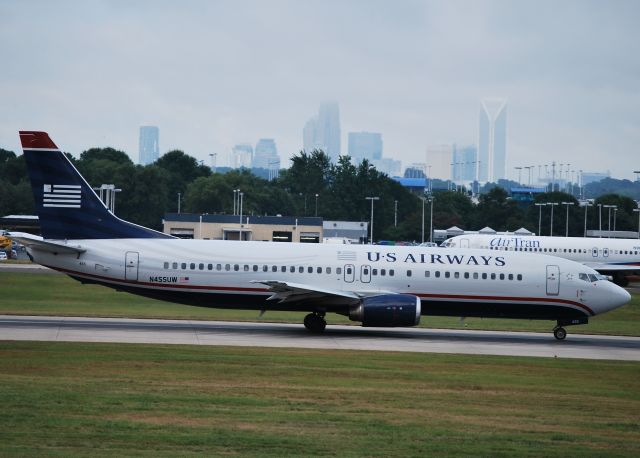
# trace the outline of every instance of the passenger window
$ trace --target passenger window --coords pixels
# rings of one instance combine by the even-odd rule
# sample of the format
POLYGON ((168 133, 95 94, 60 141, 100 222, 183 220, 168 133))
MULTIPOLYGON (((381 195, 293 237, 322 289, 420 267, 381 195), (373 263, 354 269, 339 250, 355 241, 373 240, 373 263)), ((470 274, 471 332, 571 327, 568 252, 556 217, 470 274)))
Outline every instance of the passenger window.
POLYGON ((342 273, 342 269, 341 267, 337 267, 336 269, 336 273, 337 275, 341 275, 342 273))
POLYGON ((505 278, 505 274, 501 273, 499 276, 500 280, 504 280, 505 278))
POLYGON ((459 272, 455 271, 457 272, 454 272, 454 278, 458 279, 459 277, 459 272))
POLYGON ((482 273, 482 279, 487 279, 487 273, 482 273))
POLYGON ((292 273, 295 273, 295 266, 290 266, 289 270, 291 274, 292 273))
POLYGON ((223 270, 222 269, 222 265, 221 264, 217 264, 216 266, 216 270, 219 271, 223 270))
POLYGON ((177 262, 173 262, 172 264, 172 268, 175 269, 179 268, 178 267, 178 263, 177 262))
POLYGON ((385 269, 381 269, 380 271, 380 275, 383 276, 387 275, 386 274, 386 270, 385 269))
POLYGON ((253 265, 253 271, 256 272, 257 272, 259 268, 258 265, 253 265))
POLYGON ((522 274, 517 274, 517 280, 520 281, 521 281, 523 277, 522 278, 522 274))
POLYGON ((317 267, 317 273, 320 274, 322 273, 322 267, 317 267))
POLYGON ((440 271, 435 271, 435 276, 436 278, 440 278, 440 271))
POLYGON ((273 272, 277 272, 278 269, 277 266, 273 265, 271 269, 272 271, 273 272))
POLYGON ((409 277, 413 276, 412 275, 412 271, 411 270, 407 270, 406 272, 406 276, 409 277))
POLYGON ((207 267, 208 270, 213 270, 213 264, 208 264, 207 267))
POLYGON ((237 264, 235 264, 234 267, 234 271, 238 271, 240 270, 240 266, 237 264))
POLYGON ((181 268, 182 270, 186 270, 187 266, 187 264, 185 263, 181 263, 181 268))
POLYGON ((204 270, 204 264, 202 263, 201 262, 198 266, 199 270, 204 270))
POLYGON ((430 271, 425 271, 425 277, 428 278, 430 277, 430 271))
POLYGON ((395 275, 394 269, 390 269, 389 272, 389 276, 394 276, 394 273, 395 275))
POLYGON ((326 273, 329 274, 331 274, 331 267, 327 267, 326 269, 326 273))
POLYGON ((473 279, 478 279, 479 277, 479 276, 477 272, 474 272, 473 275, 473 279))
POLYGON ((470 277, 470 276, 469 272, 464 272, 464 277, 465 279, 469 279, 470 277))
POLYGON ((445 271, 445 278, 450 278, 450 273, 449 271, 445 271))
POLYGON ((307 269, 307 272, 311 274, 312 272, 313 274, 313 267, 309 266, 307 269))
POLYGON ((372 275, 377 276, 378 274, 378 269, 374 268, 373 270, 372 268, 372 275))
POLYGON ((496 275, 495 273, 491 273, 491 279, 494 280, 496 279, 496 275))
POLYGON ((225 266, 225 270, 228 271, 230 270, 230 264, 226 264, 225 266))
POLYGON ((164 269, 168 269, 169 267, 169 262, 164 262, 164 269))
POLYGON ((268 267, 267 265, 263 265, 263 272, 268 272, 268 267))
POLYGON ((285 273, 287 269, 286 270, 286 266, 281 266, 281 272, 284 273, 285 273))
POLYGON ((513 278, 513 274, 509 274, 508 276, 508 280, 513 280, 514 276, 513 278))
POLYGON ((250 266, 248 265, 244 265, 244 271, 247 272, 250 270, 250 266))

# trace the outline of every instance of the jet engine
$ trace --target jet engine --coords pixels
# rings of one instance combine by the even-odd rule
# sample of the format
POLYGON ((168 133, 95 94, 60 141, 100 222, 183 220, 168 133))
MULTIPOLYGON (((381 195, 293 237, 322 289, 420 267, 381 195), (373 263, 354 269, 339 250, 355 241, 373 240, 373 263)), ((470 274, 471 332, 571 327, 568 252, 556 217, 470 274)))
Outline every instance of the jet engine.
POLYGON ((387 294, 363 298, 361 302, 355 307, 350 310, 349 315, 350 320, 362 322, 362 326, 367 327, 406 327, 415 326, 419 324, 421 312, 421 300, 416 296, 405 294, 387 294))

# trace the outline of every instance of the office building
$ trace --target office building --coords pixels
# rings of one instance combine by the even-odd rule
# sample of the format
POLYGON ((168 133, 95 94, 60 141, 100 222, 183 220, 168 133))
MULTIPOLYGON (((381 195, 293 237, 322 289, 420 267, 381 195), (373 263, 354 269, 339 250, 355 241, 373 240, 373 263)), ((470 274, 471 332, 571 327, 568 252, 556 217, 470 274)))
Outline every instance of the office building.
POLYGON ((380 172, 385 174, 389 176, 389 177, 400 176, 402 169, 402 163, 400 160, 396 160, 389 158, 383 158, 379 159, 375 159, 371 161, 374 167, 380 172))
POLYGON ((426 156, 427 171, 426 172, 429 176, 429 178, 435 178, 443 180, 448 180, 452 178, 453 146, 444 144, 442 145, 435 145, 427 147, 426 156))
POLYGON ((341 136, 339 113, 339 107, 336 102, 321 104, 317 116, 312 117, 305 125, 303 129, 303 149, 308 153, 316 149, 323 150, 334 163, 340 154, 341 144, 340 136, 341 136))
POLYGON ((481 103, 479 122, 478 149, 479 169, 479 181, 484 182, 496 182, 500 179, 506 178, 506 161, 507 103, 506 99, 484 99, 481 103))
POLYGON ((382 152, 383 148, 382 137, 381 133, 361 132, 350 132, 348 135, 348 153, 355 163, 360 163, 363 159, 367 159, 368 161, 379 160, 382 158, 382 152))
POLYGON ((253 168, 261 168, 271 170, 279 170, 280 166, 280 159, 278 155, 275 141, 272 139, 260 139, 256 145, 253 161, 253 168))
POLYGON ((156 126, 141 126, 139 133, 139 164, 144 165, 150 164, 158 160, 159 156, 159 128, 156 126))
POLYGON ((454 143, 453 148, 452 163, 453 163, 451 172, 453 181, 460 184, 472 182, 476 180, 477 154, 477 149, 475 145, 470 145, 462 147, 458 147, 454 143))
POLYGON ((231 167, 236 169, 241 168, 251 168, 253 160, 253 147, 249 144, 244 143, 236 145, 232 148, 231 157, 231 167))

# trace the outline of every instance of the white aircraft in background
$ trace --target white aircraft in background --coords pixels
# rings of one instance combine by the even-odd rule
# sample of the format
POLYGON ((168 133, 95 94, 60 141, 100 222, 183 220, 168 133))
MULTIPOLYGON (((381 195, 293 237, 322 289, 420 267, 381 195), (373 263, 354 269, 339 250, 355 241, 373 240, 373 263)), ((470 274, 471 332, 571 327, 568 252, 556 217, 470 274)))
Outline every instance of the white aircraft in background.
POLYGON ((587 267, 567 260, 546 256, 530 257, 523 254, 482 250, 362 245, 333 245, 180 239, 121 220, 109 211, 70 162, 45 132, 19 132, 31 181, 43 237, 14 233, 11 237, 25 244, 33 261, 64 273, 84 283, 95 283, 139 295, 174 302, 205 307, 308 312, 303 322, 310 331, 321 332, 326 328, 325 314, 329 312, 345 315, 367 327, 417 326, 422 315, 540 319, 557 321, 554 335, 561 340, 567 336, 563 326, 588 323, 588 318, 622 306, 630 300, 630 294, 587 267))
POLYGON ((504 235, 469 234, 454 237, 444 242, 441 246, 451 248, 471 248, 495 250, 502 252, 516 252, 545 254, 559 257, 575 261, 590 267, 604 275, 612 276, 615 283, 621 286, 628 286, 627 275, 640 275, 640 240, 634 239, 589 238, 571 237, 527 236, 504 235))

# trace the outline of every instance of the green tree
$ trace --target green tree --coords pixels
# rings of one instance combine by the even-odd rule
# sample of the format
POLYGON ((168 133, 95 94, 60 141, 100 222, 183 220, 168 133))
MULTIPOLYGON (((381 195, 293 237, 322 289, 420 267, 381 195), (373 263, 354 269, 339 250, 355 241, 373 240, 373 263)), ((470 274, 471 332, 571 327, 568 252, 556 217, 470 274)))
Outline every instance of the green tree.
POLYGON ((200 177, 206 177, 212 174, 210 168, 203 165, 199 165, 196 159, 179 150, 174 150, 165 154, 153 164, 163 169, 169 174, 169 183, 165 191, 169 204, 169 209, 177 212, 177 198, 179 192, 184 196, 188 185, 196 179, 200 177))

